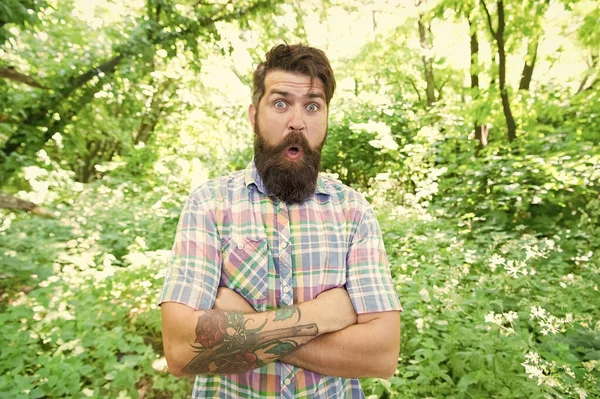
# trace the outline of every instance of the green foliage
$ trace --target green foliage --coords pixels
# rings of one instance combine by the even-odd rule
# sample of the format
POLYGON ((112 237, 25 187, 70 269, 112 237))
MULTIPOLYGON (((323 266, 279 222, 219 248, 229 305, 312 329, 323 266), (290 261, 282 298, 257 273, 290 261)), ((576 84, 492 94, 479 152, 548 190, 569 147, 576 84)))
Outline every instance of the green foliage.
MULTIPOLYGON (((490 146, 483 151, 480 157, 473 157, 473 153, 466 152, 460 156, 460 166, 452 168, 446 176, 440 189, 444 196, 442 200, 450 211, 456 214, 467 214, 472 213, 479 218, 492 220, 500 226, 524 224, 543 234, 551 235, 559 225, 576 222, 588 203, 598 196, 600 172, 599 165, 600 155, 593 143, 578 140, 581 134, 556 131, 551 127, 540 125, 530 132, 530 139, 521 141, 511 148, 499 146, 490 146)), ((445 151, 442 145, 441 152, 445 151)))
POLYGON ((47 7, 47 2, 43 0, 8 0, 0 4, 0 46, 2 46, 7 40, 13 36, 9 30, 9 28, 12 24, 29 28, 38 23, 38 13, 43 9, 47 7))
POLYGON ((597 283, 592 277, 598 270, 598 258, 578 258, 561 246, 569 247, 572 236, 556 236, 555 240, 543 239, 521 232, 505 232, 489 222, 477 229, 468 229, 457 235, 457 227, 466 225, 459 220, 444 219, 424 220, 414 217, 392 217, 398 221, 385 225, 385 234, 392 270, 403 305, 402 350, 397 374, 387 382, 372 380, 362 381, 372 393, 405 398, 497 397, 502 398, 524 397, 545 398, 545 394, 570 396, 584 389, 588 394, 599 393, 596 383, 599 373, 593 361, 597 355, 599 314, 594 304, 598 300, 597 283), (530 378, 522 374, 524 365, 530 378))
POLYGON ((136 252, 132 247, 126 269, 112 266, 110 261, 99 267, 82 268, 82 264, 63 264, 59 277, 53 276, 41 283, 34 292, 13 297, 6 312, 0 315, 0 319, 5 326, 0 341, 4 348, 0 368, 0 390, 11 397, 117 397, 123 392, 129 397, 138 397, 138 391, 145 390, 149 397, 161 397, 168 389, 169 395, 185 397, 191 388, 189 382, 176 380, 162 371, 154 371, 152 366, 162 352, 159 313, 156 308, 157 294, 160 283, 159 274, 166 256, 165 251, 136 252))
MULTIPOLYGON (((117 0, 86 9, 82 0, 53 1, 5 1, 0 4, 0 67, 9 66, 41 83, 43 89, 0 77, 0 149, 0 186, 3 191, 45 206, 55 218, 0 210, 0 344, 0 392, 9 397, 189 397, 191 381, 166 374, 157 297, 181 207, 188 193, 204 180, 246 167, 252 156, 252 133, 246 116, 253 67, 274 43, 308 41, 323 36, 339 83, 330 108, 329 138, 322 154, 322 170, 363 192, 378 210, 395 284, 403 305, 402 347, 397 372, 390 380, 362 379, 367 396, 386 398, 590 398, 600 396, 600 324, 598 280, 600 269, 600 93, 598 85, 598 2, 594 0, 561 5, 544 1, 504 2, 507 15, 506 48, 509 56, 508 87, 519 139, 506 144, 505 121, 499 98, 497 63, 484 54, 495 51, 480 2, 451 0, 382 11, 368 2, 291 2, 280 6, 264 0, 227 2, 127 1, 117 0), (366 45, 343 54, 335 37, 364 24, 367 13, 373 30, 363 32, 366 45), (530 48, 541 41, 531 90, 517 90, 516 83, 530 48), (425 59, 432 59, 436 104, 426 104, 425 59), (460 30, 455 39, 464 51, 454 56, 442 50, 449 42, 442 27, 460 30), (470 69, 468 37, 477 32, 482 53, 473 55, 478 64, 470 69), (431 50, 419 40, 418 19, 430 26, 431 50), (490 128, 487 146, 473 138, 475 124, 490 128), (554 79, 552 72, 562 67, 561 75, 576 67, 582 76, 554 79), (478 73, 479 88, 470 88, 470 74, 478 73), (548 50, 545 44, 561 38, 561 48, 548 50), (345 25, 335 20, 343 14, 353 19, 345 25)), ((291 309, 276 314, 279 319, 296 317, 291 309)))

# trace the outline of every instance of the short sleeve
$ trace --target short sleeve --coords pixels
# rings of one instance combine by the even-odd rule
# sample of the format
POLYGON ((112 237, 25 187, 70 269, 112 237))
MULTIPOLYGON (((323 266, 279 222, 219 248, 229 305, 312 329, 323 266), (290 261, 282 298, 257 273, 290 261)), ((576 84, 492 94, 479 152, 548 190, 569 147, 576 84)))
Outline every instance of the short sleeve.
POLYGON ((347 256, 347 275, 346 288, 357 314, 376 312, 402 310, 391 275, 380 228, 372 208, 368 207, 354 233, 347 256))
POLYGON ((178 224, 174 243, 158 305, 164 302, 175 302, 183 304, 198 310, 207 310, 213 307, 219 284, 221 269, 221 246, 218 232, 214 219, 204 203, 198 203, 193 193, 188 199, 181 214, 178 224))

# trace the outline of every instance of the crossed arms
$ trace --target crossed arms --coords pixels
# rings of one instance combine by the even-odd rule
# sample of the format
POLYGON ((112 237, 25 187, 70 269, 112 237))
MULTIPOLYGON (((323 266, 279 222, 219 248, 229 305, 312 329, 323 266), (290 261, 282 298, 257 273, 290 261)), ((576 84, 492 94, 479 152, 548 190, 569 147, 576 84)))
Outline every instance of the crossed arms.
POLYGON ((352 378, 367 377, 390 378, 396 370, 399 348, 400 320, 398 311, 371 313, 356 315, 347 293, 343 288, 337 288, 324 292, 311 301, 267 312, 258 313, 240 296, 228 288, 219 288, 214 307, 208 311, 197 311, 185 305, 169 302, 162 304, 163 340, 169 371, 177 376, 189 374, 226 374, 241 373, 277 360, 326 375, 352 378))

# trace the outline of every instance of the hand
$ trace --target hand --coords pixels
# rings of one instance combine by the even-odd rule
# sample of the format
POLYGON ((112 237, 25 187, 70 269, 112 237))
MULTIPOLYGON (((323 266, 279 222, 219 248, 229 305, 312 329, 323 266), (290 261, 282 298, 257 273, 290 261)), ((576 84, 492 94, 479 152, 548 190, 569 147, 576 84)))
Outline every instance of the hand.
POLYGON ((215 302, 213 309, 225 312, 253 313, 256 312, 252 306, 240 295, 236 292, 228 288, 224 287, 219 287, 215 302))
POLYGON ((315 301, 319 303, 320 308, 330 312, 330 321, 333 322, 335 330, 340 330, 357 323, 357 316, 351 301, 347 292, 344 288, 335 288, 325 291, 318 295, 315 301))

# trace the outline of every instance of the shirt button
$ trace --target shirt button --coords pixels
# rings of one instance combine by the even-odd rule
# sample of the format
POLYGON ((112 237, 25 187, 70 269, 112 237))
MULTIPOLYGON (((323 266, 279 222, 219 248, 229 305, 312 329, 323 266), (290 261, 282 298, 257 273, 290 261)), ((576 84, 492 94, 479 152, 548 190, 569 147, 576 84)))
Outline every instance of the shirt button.
POLYGON ((282 241, 281 247, 284 249, 288 247, 288 243, 289 242, 285 241, 283 243, 282 241))
POLYGON ((244 247, 243 243, 238 243, 237 245, 237 249, 241 249, 240 250, 244 248, 244 247))
POLYGON ((289 286, 285 286, 283 289, 284 292, 286 293, 290 291, 290 287, 289 286))
POLYGON ((284 381, 285 386, 286 385, 289 385, 291 382, 292 381, 288 378, 287 377, 284 381))

